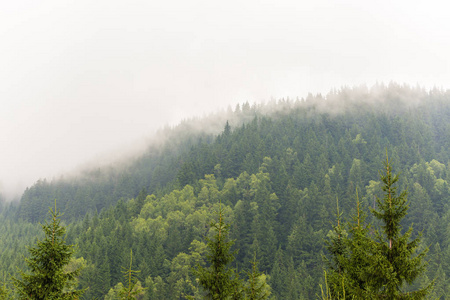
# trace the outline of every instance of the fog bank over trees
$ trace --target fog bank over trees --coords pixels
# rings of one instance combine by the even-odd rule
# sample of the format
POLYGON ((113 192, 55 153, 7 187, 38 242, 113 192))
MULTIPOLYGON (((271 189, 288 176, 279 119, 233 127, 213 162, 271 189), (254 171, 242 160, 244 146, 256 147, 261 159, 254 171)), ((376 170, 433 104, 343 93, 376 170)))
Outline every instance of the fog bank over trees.
POLYGON ((427 89, 447 87, 450 80, 450 44, 447 39, 450 26, 446 5, 436 2, 422 3, 379 1, 375 4, 352 0, 338 2, 281 0, 277 2, 262 0, 214 2, 194 1, 137 1, 99 0, 94 3, 84 0, 63 4, 56 0, 42 2, 2 1, 0 7, 1 56, 0 85, 0 149, 0 181, 6 194, 14 194, 41 178, 53 178, 93 159, 147 138, 160 128, 179 124, 181 120, 210 113, 230 106, 234 109, 237 103, 259 103, 273 99, 307 97, 308 93, 325 95, 332 89, 365 83, 370 87, 380 81, 387 84, 392 80, 414 86, 418 83, 427 89))

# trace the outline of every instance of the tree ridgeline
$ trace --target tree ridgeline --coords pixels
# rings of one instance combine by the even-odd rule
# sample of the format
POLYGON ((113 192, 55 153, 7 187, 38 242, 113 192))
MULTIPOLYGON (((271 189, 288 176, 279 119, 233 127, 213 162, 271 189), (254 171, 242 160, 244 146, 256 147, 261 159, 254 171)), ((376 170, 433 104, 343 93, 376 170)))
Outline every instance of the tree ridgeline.
MULTIPOLYGON (((218 126, 206 119, 204 125, 193 122, 182 123, 179 127, 163 132, 165 143, 150 146, 143 155, 123 164, 88 169, 75 176, 51 180, 40 180, 24 192, 17 217, 34 222, 42 221, 55 198, 65 213, 64 218, 71 221, 83 218, 87 212, 94 213, 115 204, 121 199, 135 198, 144 187, 149 194, 161 195, 189 184, 193 185, 207 174, 215 174, 217 179, 235 178, 245 171, 250 174, 256 173, 264 157, 271 157, 284 167, 285 175, 281 169, 279 174, 272 173, 279 198, 288 181, 296 188, 303 189, 313 181, 318 185, 327 168, 334 166, 343 174, 343 182, 338 182, 343 190, 351 179, 362 191, 366 182, 375 178, 379 163, 383 158, 383 149, 389 148, 395 161, 409 169, 414 164, 435 159, 445 164, 450 158, 449 101, 450 93, 436 90, 427 92, 393 84, 387 87, 376 87, 372 90, 346 89, 332 93, 325 98, 320 95, 294 100, 282 99, 275 103, 251 106, 247 103, 224 115, 231 121, 223 132, 208 133, 209 128, 218 126), (347 177, 355 159, 360 160, 362 172, 358 174, 356 162, 352 177, 347 177), (287 158, 286 149, 292 149, 287 158)), ((219 124, 223 128, 226 119, 219 124)), ((214 118, 222 120, 222 116, 214 118)))
MULTIPOLYGON (((321 256, 328 252, 322 241, 332 228, 329 222, 335 212, 335 198, 339 199, 344 219, 354 211, 355 190, 359 191, 361 211, 376 204, 376 197, 382 197, 381 182, 375 179, 386 147, 397 164, 394 171, 403 173, 397 183, 400 190, 408 189, 409 211, 400 224, 406 228, 414 222, 413 240, 423 231, 420 247, 430 245, 428 256, 430 262, 427 271, 412 284, 411 290, 419 290, 436 278, 435 290, 430 296, 438 298, 449 294, 450 254, 449 208, 450 156, 450 93, 440 91, 422 92, 393 86, 375 94, 369 91, 361 93, 346 90, 325 99, 318 96, 299 101, 280 100, 278 111, 267 115, 250 106, 245 107, 245 114, 252 118, 238 124, 230 120, 228 128, 216 136, 205 134, 186 134, 182 139, 172 138, 177 145, 169 144, 156 151, 151 150, 120 171, 110 173, 104 169, 93 170, 75 180, 40 181, 24 194, 19 208, 3 206, 0 216, 0 273, 3 278, 23 264, 21 254, 37 235, 35 227, 26 221, 41 221, 52 199, 57 198, 68 222, 68 242, 78 244, 77 258, 87 265, 79 279, 80 286, 87 289, 85 299, 102 298, 123 279, 122 266, 128 265, 129 250, 133 251, 133 270, 142 270, 137 279, 146 290, 144 298, 171 299, 194 293, 197 283, 189 270, 201 262, 207 250, 203 238, 210 230, 208 225, 222 201, 225 221, 230 224, 230 238, 236 240, 232 250, 239 249, 232 264, 247 273, 255 254, 261 271, 265 273, 272 288, 272 296, 281 299, 313 299, 320 291, 323 264, 321 256), (334 97, 346 98, 335 109, 323 110, 334 97), (386 100, 375 108, 361 98, 386 100)), ((370 213, 366 218, 368 224, 380 222, 370 213)), ((244 109, 240 108, 233 113, 244 114, 244 109)))

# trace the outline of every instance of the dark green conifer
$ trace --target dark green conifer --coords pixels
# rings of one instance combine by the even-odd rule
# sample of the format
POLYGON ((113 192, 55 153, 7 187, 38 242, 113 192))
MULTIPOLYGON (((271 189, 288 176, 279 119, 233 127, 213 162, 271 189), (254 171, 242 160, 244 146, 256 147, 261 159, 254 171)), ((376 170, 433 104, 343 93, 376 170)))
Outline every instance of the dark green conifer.
POLYGON ((348 235, 341 223, 342 214, 339 209, 339 203, 337 198, 336 201, 337 206, 336 217, 337 224, 333 226, 333 230, 329 232, 327 236, 326 247, 331 256, 330 259, 326 259, 326 264, 330 271, 329 275, 326 279, 327 289, 328 296, 338 299, 342 297, 345 292, 344 283, 345 279, 344 279, 348 254, 347 241, 348 243, 348 235))
POLYGON ((138 196, 137 196, 135 200, 134 213, 136 215, 138 215, 140 212, 145 203, 146 195, 147 197, 147 192, 146 188, 143 188, 140 192, 138 196))
POLYGON ((137 296, 141 294, 146 289, 139 287, 141 286, 137 284, 137 280, 136 276, 140 271, 133 270, 132 267, 132 250, 130 250, 130 264, 129 268, 123 271, 124 276, 126 280, 126 285, 123 285, 123 288, 118 293, 121 300, 130 300, 137 299, 137 296))
POLYGON ((65 268, 69 263, 74 252, 73 245, 67 245, 65 241, 65 227, 60 224, 62 214, 57 210, 55 204, 55 209, 48 209, 52 219, 51 223, 46 222, 42 226, 45 236, 43 240, 38 240, 35 246, 29 249, 31 257, 26 259, 26 264, 28 265, 30 273, 20 272, 21 279, 13 278, 15 287, 20 299, 49 300, 78 299, 83 292, 82 290, 74 290, 72 285, 74 280, 80 273, 80 268, 70 272, 66 272, 65 268))
POLYGON ((276 299, 282 298, 282 294, 287 290, 286 285, 287 287, 287 274, 285 260, 284 256, 284 252, 280 245, 277 251, 276 250, 274 261, 271 272, 270 280, 270 284, 273 289, 273 293, 276 299))
POLYGON ((346 224, 345 228, 341 226, 340 221, 341 214, 339 212, 339 205, 337 211, 338 221, 338 225, 334 227, 334 234, 331 234, 328 249, 332 255, 332 260, 328 262, 331 269, 328 283, 332 298, 337 299, 374 299, 373 290, 371 286, 371 275, 369 272, 371 265, 371 255, 375 245, 369 234, 371 229, 370 225, 365 222, 366 218, 366 214, 361 208, 361 203, 358 196, 358 190, 356 190, 356 211, 351 221, 346 224))
POLYGON ((0 299, 4 300, 9 299, 10 299, 10 294, 9 290, 6 285, 6 283, 0 282, 0 299))
POLYGON ((271 293, 270 288, 267 284, 265 280, 265 276, 259 272, 258 265, 257 267, 258 262, 256 260, 256 253, 252 263, 251 261, 252 270, 246 272, 248 276, 248 282, 245 288, 245 299, 252 300, 263 300, 268 299, 271 293))
POLYGON ((372 262, 371 253, 375 246, 374 242, 370 237, 371 225, 365 222, 367 214, 361 209, 361 203, 358 196, 358 190, 356 190, 356 194, 357 206, 356 211, 352 218, 351 222, 347 222, 347 229, 348 233, 351 238, 344 238, 346 256, 342 258, 341 262, 345 271, 341 278, 340 287, 341 291, 345 291, 349 299, 371 299, 375 298, 371 284, 372 274, 371 276, 370 270, 372 262))
POLYGON ((372 209, 372 212, 376 218, 382 221, 382 230, 376 232, 377 239, 372 257, 372 263, 369 270, 371 274, 371 284, 379 299, 424 299, 426 295, 430 292, 433 282, 423 288, 413 292, 402 292, 402 287, 406 284, 412 284, 415 279, 425 271, 425 266, 424 257, 428 250, 417 253, 420 241, 420 237, 410 240, 413 228, 411 226, 403 235, 401 232, 401 220, 406 216, 408 208, 407 199, 407 191, 403 191, 399 194, 397 194, 395 183, 399 180, 399 176, 393 174, 391 163, 386 154, 386 160, 384 164, 384 174, 381 175, 382 187, 384 194, 383 199, 377 198, 377 209, 372 209))
POLYGON ((193 270, 194 274, 198 279, 198 281, 206 293, 206 299, 216 300, 235 299, 240 299, 242 292, 242 284, 236 270, 228 265, 234 260, 235 252, 230 251, 235 241, 229 240, 229 224, 224 223, 223 214, 223 210, 221 206, 218 213, 219 218, 218 222, 212 222, 211 225, 215 232, 213 238, 206 237, 208 250, 207 259, 209 266, 205 267, 198 265, 196 269, 193 270))
POLYGON ((382 200, 377 198, 378 208, 371 210, 375 217, 382 221, 382 228, 373 234, 370 225, 365 222, 366 215, 360 208, 360 203, 357 199, 357 209, 352 221, 347 223, 347 230, 343 230, 340 224, 340 214, 338 209, 338 224, 329 235, 328 249, 331 255, 328 265, 331 271, 327 279, 327 283, 333 298, 378 299, 424 299, 431 289, 433 282, 415 292, 405 292, 404 287, 413 283, 425 270, 424 257, 428 250, 417 253, 421 238, 411 239, 412 227, 402 235, 400 222, 407 213, 408 207, 406 190, 397 195, 395 184, 398 180, 398 175, 392 175, 392 166, 387 156, 386 158, 384 172, 381 176, 382 188, 385 194, 382 200))

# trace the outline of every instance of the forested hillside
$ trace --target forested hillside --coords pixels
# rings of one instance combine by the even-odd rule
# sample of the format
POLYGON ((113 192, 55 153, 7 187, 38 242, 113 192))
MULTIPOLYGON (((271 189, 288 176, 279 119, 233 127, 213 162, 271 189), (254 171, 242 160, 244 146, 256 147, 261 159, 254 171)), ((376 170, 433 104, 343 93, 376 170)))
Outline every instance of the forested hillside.
MULTIPOLYGON (((68 229, 67 241, 76 244, 77 263, 85 266, 78 281, 80 288, 87 288, 84 299, 112 299, 113 288, 123 281, 122 268, 128 266, 131 249, 133 253, 133 269, 140 270, 138 277, 141 285, 147 288, 141 295, 142 299, 182 299, 187 295, 199 295, 198 285, 191 269, 205 261, 206 241, 210 222, 217 218, 216 212, 221 205, 238 253, 233 264, 241 271, 249 270, 255 255, 270 287, 272 299, 316 299, 323 281, 324 257, 328 255, 325 241, 330 234, 336 213, 336 198, 345 218, 355 211, 357 190, 365 211, 376 205, 375 197, 382 195, 379 172, 387 150, 396 173, 400 172, 399 190, 408 190, 409 211, 403 222, 404 231, 414 223, 413 238, 422 233, 422 249, 430 247, 427 257, 429 263, 426 273, 413 283, 411 288, 424 286, 436 277, 434 297, 445 299, 450 292, 450 238, 450 92, 435 90, 429 91, 393 84, 371 88, 341 89, 324 97, 320 95, 294 100, 285 99, 261 105, 242 104, 222 118, 221 131, 185 130, 190 126, 166 131, 168 137, 164 143, 149 147, 147 152, 122 165, 90 169, 74 178, 39 181, 25 191, 19 205, 3 207, 0 222, 0 269, 2 280, 18 266, 22 267, 27 243, 32 244, 39 230, 34 223, 42 221, 55 200, 62 212, 68 229)), ((368 221, 378 226, 378 222, 368 213, 368 221)))

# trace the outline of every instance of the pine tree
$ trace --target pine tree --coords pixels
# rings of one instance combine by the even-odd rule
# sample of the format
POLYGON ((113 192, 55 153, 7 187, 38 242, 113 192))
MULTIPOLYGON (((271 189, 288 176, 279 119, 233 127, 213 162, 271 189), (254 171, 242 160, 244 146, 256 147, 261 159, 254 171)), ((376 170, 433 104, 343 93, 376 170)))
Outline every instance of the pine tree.
POLYGON ((135 201, 134 210, 134 214, 137 215, 139 214, 141 210, 145 203, 145 200, 147 195, 147 191, 144 187, 140 192, 138 196, 136 197, 135 201))
POLYGON ((270 287, 266 282, 266 276, 260 273, 257 265, 258 263, 256 260, 256 253, 252 263, 252 268, 251 272, 247 271, 248 279, 245 289, 245 295, 246 299, 251 300, 263 300, 268 299, 271 293, 270 287))
POLYGON ((137 296, 142 294, 145 289, 142 288, 136 278, 136 274, 140 272, 141 271, 136 271, 132 269, 132 250, 130 250, 130 264, 129 268, 123 271, 124 276, 126 280, 126 285, 123 285, 122 289, 118 292, 120 299, 126 300, 130 300, 137 299, 137 296))
POLYGON ((358 190, 356 190, 356 196, 357 204, 356 212, 352 217, 352 221, 347 223, 347 230, 351 238, 345 238, 345 245, 347 253, 347 257, 343 261, 345 272, 344 280, 342 282, 342 289, 347 291, 348 298, 363 299, 374 299, 373 290, 370 285, 372 276, 369 271, 372 263, 371 256, 371 252, 374 247, 374 241, 370 238, 369 233, 372 230, 370 224, 366 224, 366 213, 361 208, 361 203, 358 196, 358 190))
POLYGON ((287 275, 285 263, 284 252, 280 245, 277 251, 276 250, 274 261, 271 272, 270 281, 271 287, 272 285, 274 295, 276 299, 282 298, 282 293, 286 292, 287 280, 287 275))
POLYGON ((69 263, 74 252, 73 245, 67 245, 65 241, 65 227, 60 224, 62 215, 56 208, 55 202, 55 209, 48 209, 52 219, 51 223, 46 222, 42 226, 45 236, 43 240, 38 240, 35 247, 28 249, 32 257, 25 259, 31 273, 20 272, 21 279, 13 278, 14 284, 20 299, 47 300, 78 299, 83 292, 82 290, 74 290, 72 285, 74 280, 80 273, 80 268, 70 272, 66 272, 65 268, 69 263))
POLYGON ((213 300, 240 299, 242 292, 242 285, 237 272, 234 268, 229 267, 229 264, 234 260, 235 252, 231 252, 234 241, 228 239, 229 231, 229 224, 226 224, 223 219, 223 210, 221 206, 218 213, 219 218, 218 222, 212 222, 211 225, 215 232, 213 238, 206 237, 208 250, 207 259, 210 265, 206 268, 199 265, 193 271, 194 275, 198 278, 198 282, 203 288, 206 293, 206 298, 213 300))
POLYGON ((333 226, 333 230, 328 235, 327 248, 331 255, 331 259, 325 261, 331 271, 326 281, 328 295, 335 299, 345 299, 346 297, 350 299, 372 299, 371 291, 368 280, 370 276, 367 272, 370 262, 370 252, 373 247, 373 243, 368 236, 371 227, 365 223, 366 215, 360 208, 361 204, 358 197, 358 191, 356 190, 357 207, 356 212, 352 217, 352 221, 346 223, 346 229, 341 224, 341 219, 342 213, 339 212, 339 205, 337 205, 337 226, 333 226))
POLYGON ((326 295, 326 299, 333 297, 339 299, 345 294, 344 283, 344 276, 346 260, 348 257, 348 250, 347 246, 348 240, 348 234, 341 224, 342 212, 340 212, 338 199, 336 199, 337 208, 336 215, 337 225, 333 225, 333 230, 330 230, 327 236, 326 247, 331 256, 330 259, 325 259, 326 264, 330 270, 328 278, 325 271, 326 295))
POLYGON ((0 282, 0 299, 4 300, 9 299, 10 299, 10 293, 6 285, 6 283, 4 283, 0 282))
POLYGON ((380 231, 373 232, 370 225, 365 222, 366 214, 360 209, 360 203, 357 196, 357 209, 352 221, 347 223, 346 231, 340 224, 341 213, 337 212, 338 224, 329 234, 328 249, 332 257, 328 262, 330 271, 326 284, 332 298, 363 299, 423 299, 430 292, 433 282, 415 292, 403 292, 403 288, 407 285, 411 285, 424 272, 426 263, 422 260, 429 249, 417 253, 421 238, 411 239, 412 227, 402 235, 400 221, 406 216, 408 208, 406 190, 397 195, 395 184, 399 177, 392 174, 392 166, 387 156, 386 159, 384 172, 381 176, 382 188, 385 194, 383 199, 377 198, 378 208, 371 210, 375 217, 381 220, 383 225, 380 231))
POLYGON ((403 235, 401 232, 401 220, 406 216, 408 208, 407 197, 407 191, 403 191, 399 194, 397 194, 395 183, 399 180, 399 176, 393 174, 391 163, 387 155, 384 165, 384 174, 381 175, 382 187, 384 194, 383 199, 377 198, 377 209, 372 209, 373 215, 383 223, 381 232, 376 232, 377 239, 372 259, 372 264, 370 268, 371 278, 371 284, 379 299, 422 299, 430 292, 433 282, 423 288, 413 292, 402 292, 402 287, 405 284, 412 284, 415 279, 425 271, 425 266, 424 257, 429 249, 417 253, 420 241, 420 237, 410 240, 413 228, 411 227, 403 235))

